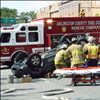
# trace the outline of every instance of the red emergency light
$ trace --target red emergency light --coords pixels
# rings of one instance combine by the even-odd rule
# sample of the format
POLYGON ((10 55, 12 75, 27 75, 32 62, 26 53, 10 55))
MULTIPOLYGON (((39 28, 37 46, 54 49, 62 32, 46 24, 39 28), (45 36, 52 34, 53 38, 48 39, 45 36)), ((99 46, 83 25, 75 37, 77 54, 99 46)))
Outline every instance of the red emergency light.
POLYGON ((51 23, 48 23, 49 26, 51 26, 51 23))
POLYGON ((7 28, 3 28, 3 30, 7 30, 7 28))
POLYGON ((3 28, 3 30, 7 30, 11 29, 11 30, 15 28, 12 27, 10 28, 3 28))
POLYGON ((12 26, 10 29, 14 29, 12 26))

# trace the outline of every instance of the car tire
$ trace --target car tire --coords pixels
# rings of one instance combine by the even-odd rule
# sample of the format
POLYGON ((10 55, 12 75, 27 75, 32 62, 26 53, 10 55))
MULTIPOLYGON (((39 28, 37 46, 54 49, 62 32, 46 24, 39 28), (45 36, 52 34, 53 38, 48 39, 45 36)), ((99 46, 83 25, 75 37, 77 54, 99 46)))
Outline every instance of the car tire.
POLYGON ((30 55, 29 56, 26 63, 28 65, 29 69, 27 70, 30 70, 30 74, 32 78, 36 77, 35 78, 41 77, 45 74, 46 66, 42 65, 41 64, 41 56, 39 54, 35 53, 34 53, 30 55), (37 62, 34 62, 35 61, 37 62))
POLYGON ((14 62, 17 55, 17 54, 21 52, 22 51, 15 53, 11 58, 10 66, 8 67, 12 68, 10 67, 16 62, 14 62))
POLYGON ((77 44, 79 44, 83 47, 85 47, 83 46, 89 42, 85 39, 80 39, 82 40, 79 40, 77 44))
POLYGON ((21 60, 23 60, 28 57, 28 54, 24 52, 19 52, 21 53, 18 53, 14 60, 15 63, 21 60))
POLYGON ((60 40, 60 44, 64 44, 62 43, 69 45, 69 42, 66 40, 68 37, 66 34, 62 36, 60 40))
POLYGON ((34 67, 37 67, 41 65, 41 56, 40 55, 36 53, 33 53, 30 55, 29 56, 27 59, 27 60, 26 64, 32 68, 34 69, 34 67))

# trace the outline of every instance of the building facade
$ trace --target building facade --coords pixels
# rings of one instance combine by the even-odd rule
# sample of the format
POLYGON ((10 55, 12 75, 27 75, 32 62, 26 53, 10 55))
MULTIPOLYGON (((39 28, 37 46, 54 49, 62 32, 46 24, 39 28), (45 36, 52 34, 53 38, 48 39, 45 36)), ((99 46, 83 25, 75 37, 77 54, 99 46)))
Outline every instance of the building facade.
POLYGON ((100 16, 100 1, 98 0, 83 0, 85 1, 81 0, 76 0, 78 1, 72 0, 71 1, 69 0, 65 1, 60 2, 60 1, 49 6, 42 8, 38 9, 37 12, 37 19, 41 18, 50 17, 79 17, 79 12, 80 14, 81 9, 84 9, 85 15, 85 17, 94 16, 100 16))
POLYGON ((98 0, 89 0, 87 1, 81 1, 80 4, 80 9, 84 9, 85 11, 85 15, 88 16, 100 16, 100 1, 98 0))
POLYGON ((44 7, 37 10, 37 19, 46 17, 50 17, 50 13, 51 5, 50 6, 44 7))

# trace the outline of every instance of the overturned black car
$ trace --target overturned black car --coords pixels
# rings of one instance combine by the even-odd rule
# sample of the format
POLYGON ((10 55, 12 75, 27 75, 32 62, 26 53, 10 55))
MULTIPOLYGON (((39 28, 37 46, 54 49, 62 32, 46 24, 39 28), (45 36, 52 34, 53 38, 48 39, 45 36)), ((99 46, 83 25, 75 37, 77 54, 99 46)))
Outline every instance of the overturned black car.
MULTIPOLYGON (((64 44, 68 44, 66 45, 70 46, 71 42, 72 35, 69 39, 67 37, 69 36, 65 35, 63 36, 62 37, 60 41, 60 45, 57 46, 59 47, 54 48, 49 51, 46 51, 40 54, 34 53, 33 53, 29 55, 23 52, 21 52, 16 56, 14 60, 15 60, 15 63, 12 65, 11 70, 15 77, 16 76, 18 78, 22 77, 24 75, 31 74, 29 75, 33 78, 36 78, 43 77, 46 73, 51 72, 53 72, 55 70, 54 59, 57 52, 57 48, 58 49, 64 44)), ((77 43, 82 45, 81 42, 84 43, 83 45, 87 43, 87 40, 83 40, 85 39, 82 40, 77 43)), ((71 67, 70 66, 70 59, 68 59, 67 64, 67 66, 71 67)))
MULTIPOLYGON (((47 51, 45 52, 40 54, 34 53, 32 53, 32 54, 28 56, 29 55, 26 55, 22 52, 17 55, 15 59, 16 63, 13 64, 11 68, 11 70, 15 77, 16 76, 18 78, 22 77, 24 75, 31 74, 29 75, 33 78, 36 78, 43 77, 46 73, 51 72, 53 72, 55 70, 54 59, 55 56, 57 52, 57 48, 58 50, 62 45, 57 46, 59 47, 49 50, 51 51, 47 51)), ((70 62, 68 59, 67 65, 71 66, 70 65, 70 62)))

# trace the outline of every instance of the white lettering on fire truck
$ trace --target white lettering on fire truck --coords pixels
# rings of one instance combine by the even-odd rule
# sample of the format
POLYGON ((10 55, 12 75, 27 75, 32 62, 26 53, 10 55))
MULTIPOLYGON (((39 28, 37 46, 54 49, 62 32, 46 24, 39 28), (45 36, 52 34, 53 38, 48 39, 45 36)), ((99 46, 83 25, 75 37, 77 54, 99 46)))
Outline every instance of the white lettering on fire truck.
POLYGON ((84 30, 86 28, 83 26, 75 26, 70 28, 72 29, 70 30, 84 30))
POLYGON ((96 21, 96 25, 100 25, 100 21, 96 21))
POLYGON ((74 22, 72 21, 68 21, 66 22, 57 22, 57 26, 63 26, 74 25, 74 22))
POLYGON ((75 21, 75 25, 87 25, 87 21, 75 21))
POLYGON ((62 26, 75 25, 73 24, 78 25, 96 25, 94 24, 99 25, 100 25, 100 20, 96 21, 74 21, 76 22, 72 21, 61 22, 57 22, 57 26, 62 26))
POLYGON ((95 21, 88 21, 88 25, 95 25, 95 21))
POLYGON ((86 26, 86 29, 100 29, 100 26, 86 26))

